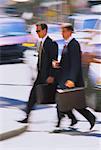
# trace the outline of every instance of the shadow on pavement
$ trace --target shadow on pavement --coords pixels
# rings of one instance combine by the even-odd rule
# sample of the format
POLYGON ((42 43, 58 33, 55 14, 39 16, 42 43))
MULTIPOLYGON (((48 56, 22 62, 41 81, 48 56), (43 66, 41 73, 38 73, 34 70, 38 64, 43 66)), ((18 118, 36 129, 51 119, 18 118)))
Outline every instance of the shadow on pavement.
MULTIPOLYGON (((21 100, 15 99, 4 97, 0 97, 0 106, 1 108, 12 107, 16 107, 24 111, 25 111, 26 105, 27 102, 25 102, 21 100)), ((52 106, 51 106, 44 104, 45 105, 41 104, 40 105, 38 104, 34 107, 32 108, 35 110, 49 108, 54 107, 52 106)))
POLYGON ((51 132, 50 133, 54 134, 58 133, 56 134, 65 134, 73 136, 93 136, 99 138, 101 138, 101 134, 99 133, 95 133, 100 131, 95 130, 87 131, 85 132, 81 131, 80 132, 78 128, 75 128, 69 127, 69 129, 58 129, 54 130, 51 132))
POLYGON ((46 132, 50 134, 56 134, 60 135, 61 134, 75 136, 88 136, 92 137, 101 138, 101 134, 97 132, 100 132, 97 130, 93 130, 89 131, 91 130, 87 131, 81 131, 77 128, 68 127, 70 128, 66 129, 56 129, 52 131, 46 130, 48 129, 44 130, 28 130, 27 128, 27 132, 46 132))

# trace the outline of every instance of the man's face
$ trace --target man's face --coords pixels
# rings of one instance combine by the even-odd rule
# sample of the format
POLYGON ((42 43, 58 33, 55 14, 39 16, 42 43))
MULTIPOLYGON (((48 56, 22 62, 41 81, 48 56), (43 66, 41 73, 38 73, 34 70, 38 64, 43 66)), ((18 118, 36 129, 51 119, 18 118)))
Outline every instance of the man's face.
POLYGON ((71 36, 72 32, 66 28, 62 28, 62 32, 61 30, 63 38, 66 40, 71 36))
POLYGON ((44 36, 47 34, 46 29, 42 29, 40 25, 36 26, 36 31, 39 37, 40 38, 46 37, 44 36))

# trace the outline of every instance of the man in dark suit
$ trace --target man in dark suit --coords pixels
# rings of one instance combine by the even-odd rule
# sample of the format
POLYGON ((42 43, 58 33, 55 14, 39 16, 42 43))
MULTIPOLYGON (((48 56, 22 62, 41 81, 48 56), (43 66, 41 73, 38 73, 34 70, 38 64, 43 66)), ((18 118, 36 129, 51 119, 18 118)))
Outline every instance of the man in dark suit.
POLYGON ((53 86, 55 86, 54 71, 54 70, 52 66, 52 61, 53 59, 57 59, 58 53, 58 46, 56 42, 55 41, 51 41, 53 40, 47 35, 48 27, 46 24, 42 23, 40 24, 36 24, 36 31, 39 37, 40 38, 42 39, 40 43, 39 49, 38 64, 38 74, 33 86, 30 93, 29 99, 27 104, 26 113, 26 118, 20 121, 17 122, 26 123, 28 122, 29 115, 31 111, 32 108, 36 102, 37 98, 36 97, 36 86, 40 84, 45 84, 45 83, 49 84, 53 84, 53 86))
MULTIPOLYGON (((57 81, 59 87, 63 89, 68 88, 80 87, 84 86, 83 78, 82 76, 81 59, 81 52, 79 43, 77 42, 75 38, 72 37, 73 28, 71 24, 64 24, 62 27, 62 35, 64 39, 66 44, 65 45, 63 49, 61 58, 60 62, 56 61, 53 61, 53 68, 58 68, 57 81)), ((90 129, 92 129, 95 123, 95 117, 90 111, 85 108, 81 109, 76 109, 79 113, 83 115, 89 122, 91 126, 90 129)), ((77 123, 77 119, 76 118, 72 112, 72 111, 65 112, 71 120, 72 120, 71 125, 72 126, 77 123)), ((60 124, 60 121, 63 116, 63 115, 59 110, 57 105, 57 111, 59 122, 58 120, 57 128, 60 124)))

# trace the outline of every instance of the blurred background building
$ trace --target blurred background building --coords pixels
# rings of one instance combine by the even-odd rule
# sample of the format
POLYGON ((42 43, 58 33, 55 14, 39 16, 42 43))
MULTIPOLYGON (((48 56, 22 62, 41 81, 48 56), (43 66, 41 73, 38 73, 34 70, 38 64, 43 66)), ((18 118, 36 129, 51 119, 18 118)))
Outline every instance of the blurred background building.
MULTIPOLYGON (((72 14, 76 12, 78 12, 83 13, 81 12, 89 13, 87 12, 91 10, 89 8, 93 6, 91 5, 101 4, 101 1, 99 0, 95 1, 81 0, 50 0, 52 1, 44 0, 0 0, 0 11, 2 10, 1 8, 4 8, 4 11, 8 13, 8 14, 21 16, 29 23, 34 23, 41 20, 41 21, 54 22, 66 22, 67 20, 67 16, 72 14)), ((100 7, 99 10, 101 10, 100 7)))

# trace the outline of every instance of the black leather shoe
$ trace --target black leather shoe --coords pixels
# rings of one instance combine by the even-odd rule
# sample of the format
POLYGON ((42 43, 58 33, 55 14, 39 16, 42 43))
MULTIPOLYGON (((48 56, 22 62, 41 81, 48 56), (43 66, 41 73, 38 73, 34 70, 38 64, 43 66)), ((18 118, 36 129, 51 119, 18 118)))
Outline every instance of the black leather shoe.
POLYGON ((61 120, 58 120, 58 122, 56 126, 56 127, 60 127, 60 124, 61 120))
POLYGON ((65 117, 65 114, 63 113, 61 113, 59 117, 58 115, 58 121, 56 127, 60 127, 61 119, 65 117))
POLYGON ((96 119, 97 118, 93 115, 91 118, 90 122, 91 128, 90 126, 90 130, 94 127, 96 119))
POLYGON ((75 125, 78 121, 76 119, 72 119, 70 126, 71 126, 75 125))
POLYGON ((24 123, 28 123, 28 118, 25 118, 25 119, 17 121, 17 122, 24 123))

